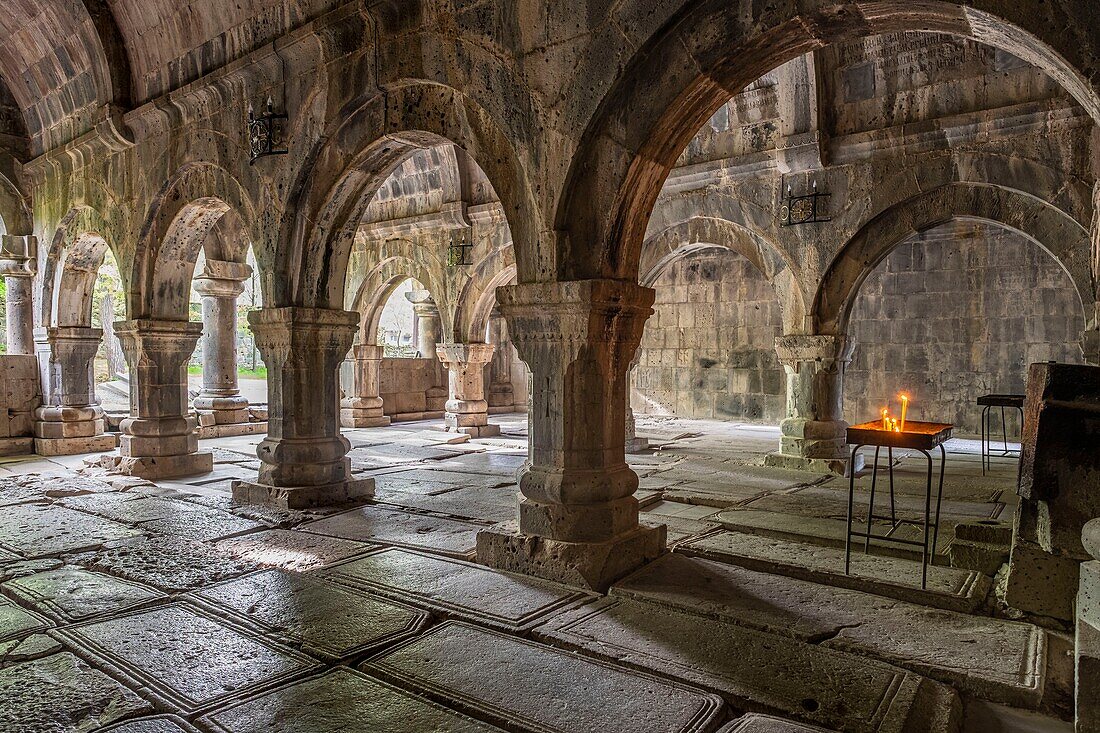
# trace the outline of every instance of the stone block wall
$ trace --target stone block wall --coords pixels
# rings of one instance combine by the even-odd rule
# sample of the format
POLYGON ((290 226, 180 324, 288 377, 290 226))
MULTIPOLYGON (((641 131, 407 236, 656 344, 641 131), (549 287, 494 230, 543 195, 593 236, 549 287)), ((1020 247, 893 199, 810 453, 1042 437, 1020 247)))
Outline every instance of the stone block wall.
MULTIPOLYGON (((983 393, 1024 393, 1028 364, 1050 360, 1080 364, 1083 358, 1079 339, 1084 325, 1083 307, 1069 276, 1052 257, 1026 238, 1001 227, 973 222, 952 222, 911 238, 892 252, 863 284, 853 309, 849 331, 858 344, 846 374, 844 413, 850 423, 874 418, 884 404, 897 405, 896 393, 907 389, 913 400, 910 416, 917 419, 953 422, 957 433, 980 434, 980 411, 974 400, 983 393)), ((1019 434, 1018 418, 1009 419, 1010 437, 1019 434)))
POLYGON ((684 417, 776 423, 783 418, 785 407, 785 377, 774 350, 774 338, 781 333, 780 308, 774 290, 764 275, 742 255, 722 248, 693 253, 669 265, 653 284, 656 294, 653 316, 647 321, 631 383, 631 404, 637 414, 673 414, 684 417))
POLYGON ((0 355, 0 455, 29 452, 32 443, 34 411, 41 403, 38 358, 34 355, 5 355, 0 355))

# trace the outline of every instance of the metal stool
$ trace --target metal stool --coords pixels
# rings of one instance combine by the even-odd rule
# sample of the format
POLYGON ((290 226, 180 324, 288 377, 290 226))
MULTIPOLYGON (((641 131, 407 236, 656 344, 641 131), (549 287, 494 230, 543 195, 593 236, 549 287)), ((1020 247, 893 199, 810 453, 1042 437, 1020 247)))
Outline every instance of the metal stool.
POLYGON ((1013 408, 1018 410, 1022 427, 1024 416, 1024 403, 1025 395, 1009 394, 988 394, 980 397, 975 401, 978 405, 983 407, 981 425, 982 455, 982 464, 983 476, 991 465, 991 459, 993 455, 990 419, 990 410, 995 407, 1000 407, 1002 432, 1003 449, 999 451, 1000 457, 1006 457, 1014 454, 1018 456, 1020 451, 1008 449, 1005 408, 1013 408))

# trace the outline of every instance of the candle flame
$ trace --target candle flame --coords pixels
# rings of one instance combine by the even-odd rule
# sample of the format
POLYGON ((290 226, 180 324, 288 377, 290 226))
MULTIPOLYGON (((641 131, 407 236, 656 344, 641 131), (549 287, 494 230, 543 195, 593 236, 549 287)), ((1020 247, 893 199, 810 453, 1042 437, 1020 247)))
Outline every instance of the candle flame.
POLYGON ((909 399, 909 395, 906 393, 901 393, 899 396, 902 403, 900 426, 900 432, 904 430, 909 399))

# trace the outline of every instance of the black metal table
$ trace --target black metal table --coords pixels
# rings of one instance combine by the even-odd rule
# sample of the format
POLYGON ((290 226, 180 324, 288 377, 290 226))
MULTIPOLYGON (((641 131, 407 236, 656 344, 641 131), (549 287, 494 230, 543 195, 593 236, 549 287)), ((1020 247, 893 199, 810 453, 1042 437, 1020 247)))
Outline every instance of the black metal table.
POLYGON ((926 588, 928 564, 936 551, 946 452, 942 444, 951 436, 953 424, 907 421, 904 432, 885 431, 880 420, 851 426, 847 430, 847 442, 853 446, 850 466, 855 466, 856 454, 864 446, 876 446, 872 473, 866 532, 853 531, 853 511, 855 484, 855 471, 851 471, 847 511, 847 527, 845 553, 845 575, 850 573, 851 545, 852 537, 862 537, 865 541, 864 552, 869 553, 871 540, 922 547, 922 589, 926 588), (903 524, 922 525, 918 520, 897 520, 895 509, 892 452, 894 448, 913 449, 923 453, 927 460, 926 500, 923 524, 923 540, 919 541, 893 537, 893 533, 903 524), (875 516, 874 507, 879 455, 882 447, 887 447, 890 490, 890 516, 875 516), (930 537, 933 460, 930 451, 937 447, 941 450, 941 463, 934 521, 930 537), (872 533, 872 524, 875 519, 891 521, 891 528, 885 535, 872 533))
POLYGON ((1019 455, 1019 450, 1009 450, 1007 443, 1007 433, 1005 409, 1012 408, 1019 411, 1022 426, 1024 418, 1024 403, 1025 395, 1019 394, 988 394, 980 397, 976 400, 976 404, 983 407, 981 424, 982 456, 982 462, 983 476, 991 465, 990 459, 993 455, 991 429, 989 414, 993 407, 1000 407, 1003 447, 999 452, 1003 458, 1013 454, 1019 455))

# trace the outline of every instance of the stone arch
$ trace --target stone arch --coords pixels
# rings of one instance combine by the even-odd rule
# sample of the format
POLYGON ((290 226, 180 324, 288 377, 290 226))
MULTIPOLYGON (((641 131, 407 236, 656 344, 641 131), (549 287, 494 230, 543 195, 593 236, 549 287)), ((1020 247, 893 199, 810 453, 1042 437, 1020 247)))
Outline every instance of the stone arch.
POLYGON ((463 304, 470 304, 467 308, 459 310, 461 318, 456 316, 455 339, 468 343, 485 342, 485 336, 489 323, 490 315, 497 301, 496 292, 498 287, 515 284, 517 277, 517 267, 511 263, 491 276, 487 283, 475 293, 472 291, 463 298, 463 304))
POLYGON ((293 186, 279 237, 271 296, 267 301, 279 305, 336 308, 343 302, 348 261, 359 221, 370 200, 370 196, 402 161, 418 149, 452 142, 480 165, 500 199, 517 247, 534 263, 541 220, 527 176, 505 132, 485 109, 457 90, 434 83, 408 82, 384 88, 384 93, 362 101, 336 125, 308 155, 293 186))
MULTIPOLYGON (((41 272, 41 290, 38 302, 37 322, 45 326, 91 326, 92 292, 98 271, 109 249, 119 262, 119 252, 111 234, 112 228, 96 209, 89 206, 81 205, 73 208, 62 219, 46 251, 41 272)), ((124 288, 130 288, 129 283, 123 282, 124 288)))
POLYGON ((5 176, 0 175, 0 220, 7 234, 22 235, 33 233, 32 215, 27 200, 14 182, 5 176))
POLYGON ((1008 4, 995 0, 972 0, 965 5, 939 0, 915 4, 901 0, 835 2, 830 0, 790 1, 745 6, 723 0, 704 0, 673 16, 660 31, 638 47, 631 62, 602 99, 577 148, 556 208, 555 229, 564 233, 557 250, 557 277, 568 280, 597 277, 635 279, 648 219, 667 174, 695 133, 718 107, 763 74, 804 53, 829 44, 875 34, 908 31, 932 31, 962 36, 1001 48, 1041 68, 1063 85, 1095 118, 1100 121, 1100 52, 1085 11, 1034 0, 1008 4), (1038 36, 1022 30, 1035 27, 1038 36))
MULTIPOLYGON (((373 343, 384 307, 397 286, 406 279, 411 278, 417 280, 437 298, 446 292, 444 283, 429 264, 422 261, 416 254, 424 255, 423 250, 407 240, 397 239, 385 241, 379 249, 377 261, 346 299, 346 308, 360 312, 360 343, 373 343)), ((440 308, 440 317, 444 317, 445 308, 440 308)))
POLYGON ((811 321, 814 333, 839 335, 845 332, 852 307, 861 285, 880 262, 910 235, 928 230, 953 219, 971 219, 988 221, 1003 226, 1028 238, 1053 256, 1071 277, 1087 314, 1093 310, 1097 298, 1090 268, 1091 244, 1088 231, 1072 218, 1042 200, 1015 190, 988 185, 957 183, 943 186, 905 200, 881 212, 865 224, 848 242, 827 269, 813 303, 811 321))
POLYGON ((223 237, 217 235, 238 236, 236 245, 217 244, 219 253, 235 261, 243 262, 247 247, 246 235, 254 241, 259 241, 255 226, 256 220, 252 201, 238 182, 224 169, 208 163, 192 163, 184 166, 168 181, 155 198, 139 238, 131 270, 129 300, 130 318, 150 318, 168 320, 187 320, 187 306, 193 274, 199 252, 210 239, 221 241, 223 237))

